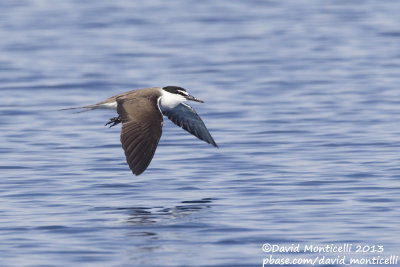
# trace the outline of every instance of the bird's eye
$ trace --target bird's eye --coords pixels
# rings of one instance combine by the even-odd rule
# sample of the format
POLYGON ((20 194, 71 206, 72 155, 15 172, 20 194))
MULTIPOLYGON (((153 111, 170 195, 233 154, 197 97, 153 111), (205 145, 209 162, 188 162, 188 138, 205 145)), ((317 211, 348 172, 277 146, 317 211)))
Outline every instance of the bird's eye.
POLYGON ((186 91, 178 90, 177 89, 178 94, 185 96, 188 96, 188 93, 186 91))

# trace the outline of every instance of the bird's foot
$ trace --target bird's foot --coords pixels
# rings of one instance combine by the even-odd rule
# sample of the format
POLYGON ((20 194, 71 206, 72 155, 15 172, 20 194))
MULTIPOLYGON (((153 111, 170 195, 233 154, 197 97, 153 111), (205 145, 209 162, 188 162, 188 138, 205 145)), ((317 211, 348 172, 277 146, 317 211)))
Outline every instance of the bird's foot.
POLYGON ((105 126, 110 125, 109 127, 111 128, 112 127, 120 123, 121 123, 120 117, 118 116, 119 117, 114 117, 110 119, 110 121, 105 124, 105 126))

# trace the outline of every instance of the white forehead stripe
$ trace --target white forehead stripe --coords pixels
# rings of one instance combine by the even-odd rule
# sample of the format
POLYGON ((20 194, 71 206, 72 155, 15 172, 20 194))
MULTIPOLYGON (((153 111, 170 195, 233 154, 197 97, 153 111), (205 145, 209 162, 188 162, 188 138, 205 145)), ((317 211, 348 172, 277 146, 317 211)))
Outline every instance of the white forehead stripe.
POLYGON ((188 96, 188 93, 186 91, 180 90, 176 90, 179 92, 187 96, 188 96))

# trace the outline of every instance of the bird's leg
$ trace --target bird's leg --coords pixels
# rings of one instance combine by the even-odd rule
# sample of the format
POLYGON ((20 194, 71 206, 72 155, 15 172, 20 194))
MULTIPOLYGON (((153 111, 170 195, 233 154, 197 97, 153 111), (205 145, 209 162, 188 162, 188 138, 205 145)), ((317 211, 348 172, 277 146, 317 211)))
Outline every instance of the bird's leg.
POLYGON ((118 116, 119 117, 114 117, 110 119, 110 121, 105 124, 105 126, 110 125, 109 127, 111 128, 112 127, 120 123, 121 123, 120 117, 118 116))

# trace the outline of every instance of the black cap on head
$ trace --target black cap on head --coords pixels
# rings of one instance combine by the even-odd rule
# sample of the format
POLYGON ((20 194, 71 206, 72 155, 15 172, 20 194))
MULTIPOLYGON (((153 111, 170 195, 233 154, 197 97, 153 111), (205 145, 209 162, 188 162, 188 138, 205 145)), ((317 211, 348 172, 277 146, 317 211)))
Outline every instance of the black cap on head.
POLYGON ((203 103, 205 102, 192 96, 188 94, 186 90, 184 88, 176 86, 165 86, 167 87, 163 87, 162 89, 170 93, 174 94, 178 94, 185 97, 187 99, 185 100, 190 100, 203 103))
POLYGON ((180 92, 186 92, 186 90, 184 88, 176 86, 165 86, 167 87, 163 87, 162 89, 171 93, 176 94, 183 94, 180 92))

